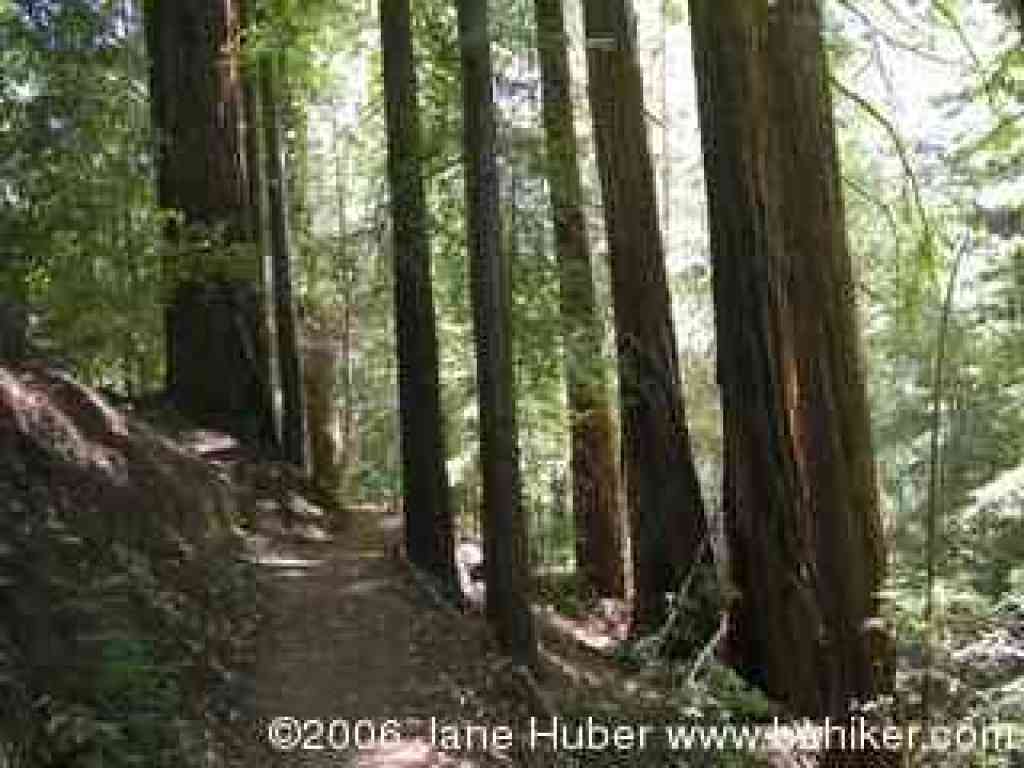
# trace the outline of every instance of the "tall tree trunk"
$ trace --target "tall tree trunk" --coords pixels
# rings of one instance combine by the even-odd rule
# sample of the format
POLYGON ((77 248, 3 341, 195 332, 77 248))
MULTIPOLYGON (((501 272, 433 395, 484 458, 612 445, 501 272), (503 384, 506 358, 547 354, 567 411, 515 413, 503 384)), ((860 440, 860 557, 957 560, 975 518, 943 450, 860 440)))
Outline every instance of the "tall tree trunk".
POLYGON ((584 0, 591 105, 610 254, 619 372, 623 464, 631 526, 635 593, 634 630, 650 631, 666 617, 667 597, 698 564, 702 581, 713 577, 704 510, 685 417, 676 344, 658 212, 654 174, 646 130, 642 77, 636 55, 632 15, 628 0, 584 0))
POLYGON ((410 0, 381 0, 382 50, 388 138, 388 171, 390 184, 393 236, 395 304, 406 551, 409 559, 451 587, 455 584, 453 522, 445 460, 446 452, 440 394, 436 324, 433 299, 426 203, 421 164, 420 125, 410 15, 410 0))
POLYGON ((304 389, 309 437, 309 464, 312 484, 323 498, 337 502, 341 488, 341 415, 338 407, 339 391, 338 380, 339 344, 332 333, 310 332, 303 339, 303 361, 304 389))
MULTIPOLYGON (((263 145, 261 139, 261 111, 259 73, 246 68, 243 73, 242 90, 244 128, 244 147, 247 179, 248 183, 247 229, 252 240, 259 241, 263 239, 264 211, 264 195, 262 167, 263 159, 263 145)), ((239 4, 239 24, 242 35, 253 21, 250 0, 241 0, 239 4)), ((269 277, 269 269, 264 269, 263 274, 269 277)))
POLYGON ((304 257, 304 245, 311 235, 313 228, 313 208, 310 198, 311 163, 310 147, 313 140, 310 135, 309 118, 305 103, 298 98, 295 92, 284 93, 280 104, 282 125, 285 130, 285 151, 290 160, 286 167, 289 196, 289 217, 300 257, 304 257))
POLYGON ((543 112, 547 151, 547 166, 560 270, 560 305, 565 352, 565 373, 571 432, 572 503, 576 527, 576 560, 585 587, 602 596, 622 596, 624 588, 624 572, 616 467, 613 454, 610 404, 601 359, 603 328, 596 304, 590 248, 582 204, 582 188, 571 96, 571 80, 562 0, 535 0, 535 8, 543 89, 543 112))
POLYGON ((829 87, 817 3, 812 0, 690 0, 709 203, 725 450, 724 506, 737 600, 730 619, 730 649, 742 674, 807 716, 843 715, 851 697, 863 698, 875 692, 875 671, 869 621, 874 615, 882 568, 881 534, 867 404, 859 351, 851 265, 846 243, 829 87))
POLYGON ((169 392, 184 412, 247 436, 274 441, 269 386, 264 369, 267 352, 258 252, 253 239, 251 191, 248 178, 244 134, 244 99, 239 57, 239 0, 211 3, 198 0, 148 0, 145 15, 150 56, 153 112, 157 138, 158 201, 163 208, 178 212, 181 221, 168 232, 178 253, 167 266, 169 289, 167 313, 167 375, 169 392))
MULTIPOLYGON (((262 113, 260 94, 259 67, 243 69, 244 148, 249 195, 246 220, 246 228, 249 239, 258 244, 260 283, 265 297, 269 298, 272 279, 272 269, 269 249, 263 247, 266 240, 266 190, 263 171, 264 157, 262 113)), ((274 394, 279 386, 278 372, 274 357, 273 321, 269 301, 264 301, 262 327, 267 334, 268 343, 260 374, 267 384, 270 423, 268 427, 279 448, 281 432, 281 406, 274 394)), ((240 26, 244 33, 254 21, 250 0, 243 0, 240 4, 240 26)))
POLYGON ((355 305, 357 292, 355 283, 358 278, 355 266, 346 267, 344 282, 344 307, 342 315, 340 354, 340 378, 339 389, 342 408, 340 415, 340 455, 339 476, 341 490, 348 492, 358 476, 363 457, 361 449, 362 443, 360 434, 356 377, 360 338, 360 317, 355 305))
POLYGON ((18 301, 0 297, 0 361, 13 362, 19 361, 27 356, 29 349, 28 340, 29 314, 25 305, 18 301))
POLYGON ((501 246, 498 167, 495 150, 496 135, 489 42, 487 4, 478 0, 457 0, 462 73, 468 233, 480 414, 480 449, 483 485, 485 573, 488 617, 495 626, 502 649, 518 661, 531 664, 536 660, 536 644, 529 600, 527 522, 522 505, 510 325, 510 292, 508 262, 501 246))
POLYGON ((284 458, 302 469, 306 468, 306 414, 304 401, 302 364, 299 346, 299 332, 293 293, 291 248, 288 221, 288 210, 285 167, 281 133, 280 83, 283 76, 283 67, 275 65, 274 54, 263 54, 259 65, 266 152, 272 285, 278 364, 283 405, 281 424, 281 446, 284 458))
MULTIPOLYGON (((347 493, 358 473, 362 457, 356 393, 356 364, 359 356, 360 330, 360 314, 356 311, 361 274, 360 269, 348 245, 348 196, 349 146, 347 141, 339 147, 339 133, 336 128, 334 143, 338 246, 334 259, 334 272, 343 287, 343 308, 341 321, 340 400, 342 404, 340 441, 340 488, 347 493)), ((382 250, 378 243, 374 252, 382 250)))

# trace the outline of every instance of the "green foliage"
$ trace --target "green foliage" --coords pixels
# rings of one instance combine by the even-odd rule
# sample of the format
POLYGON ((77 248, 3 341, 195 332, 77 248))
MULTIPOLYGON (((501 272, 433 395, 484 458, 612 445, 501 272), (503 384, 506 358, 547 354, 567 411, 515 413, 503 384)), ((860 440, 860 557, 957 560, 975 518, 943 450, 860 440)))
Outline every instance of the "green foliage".
POLYGON ((259 57, 266 55, 280 56, 285 65, 285 76, 291 88, 301 92, 315 92, 329 86, 336 73, 329 65, 331 54, 349 43, 358 33, 361 19, 355 4, 334 2, 330 0, 256 0, 249 3, 247 10, 249 24, 245 36, 245 53, 250 66, 254 66, 259 57))
MULTIPOLYGON (((923 135, 920 124, 896 117, 880 135, 877 115, 898 113, 876 102, 872 113, 854 104, 839 108, 849 229, 863 291, 875 440, 883 503, 890 531, 890 575, 882 598, 891 634, 893 700, 885 704, 899 720, 920 716, 922 682, 930 671, 936 683, 932 717, 943 720, 982 718, 997 720, 1011 712, 1022 669, 1009 650, 1024 624, 1001 607, 1013 592, 1024 510, 1016 500, 1021 481, 1015 471, 1024 456, 1021 375, 1024 370, 1017 263, 1021 235, 1021 138, 1012 114, 1020 108, 1017 46, 992 18, 955 3, 941 3, 928 15, 863 6, 881 32, 851 47, 840 63, 839 80, 859 72, 865 89, 879 70, 904 55, 923 69, 933 49, 917 47, 931 34, 934 54, 962 59, 961 81, 939 92, 931 106, 949 125, 932 120, 923 135), (941 409, 936 597, 939 614, 930 627, 924 624, 927 493, 936 336, 947 275, 956 255, 955 240, 966 250, 950 318, 941 409), (878 36, 895 29, 916 44, 901 55, 879 47, 878 36), (903 162, 886 162, 896 135, 903 146, 903 162)), ((878 100, 898 103, 899 95, 891 92, 878 100)), ((991 755, 989 765, 1007 757, 991 755)))
MULTIPOLYGON (((1024 683, 1014 652, 1022 640, 1024 436, 1024 176, 1024 59, 1018 31, 988 3, 828 3, 828 30, 849 234, 864 325, 877 465, 891 551, 891 574, 882 597, 893 640, 896 710, 914 716, 922 677, 924 640, 936 642, 936 665, 946 681, 938 715, 1010 716, 1021 711, 1024 683), (941 436, 940 615, 934 627, 923 626, 925 516, 935 331, 957 242, 970 243, 950 322, 941 436), (919 73, 932 98, 917 101, 905 76, 919 73)), ((162 375, 161 312, 167 278, 199 268, 227 275, 237 256, 212 232, 180 255, 161 243, 170 217, 156 207, 145 53, 135 3, 0 1, 0 293, 28 303, 36 316, 35 339, 59 353, 88 380, 135 394, 156 387, 162 375)), ((319 0, 263 0, 250 4, 245 49, 249 70, 261 56, 281 56, 290 91, 285 113, 297 274, 308 337, 349 344, 349 359, 338 361, 338 402, 353 422, 349 496, 378 499, 396 494, 400 484, 381 72, 375 17, 361 4, 319 0)), ((566 491, 568 447, 558 283, 540 125, 532 2, 492 3, 504 244, 510 259, 524 509, 532 526, 531 559, 542 573, 540 596, 570 614, 587 607, 566 572, 572 564, 575 531, 566 491)), ((413 0, 413 11, 450 476, 464 528, 479 520, 478 423, 465 225, 460 74, 454 3, 413 0)), ((182 654, 140 627, 118 628, 104 640, 93 701, 37 700, 15 671, 20 663, 10 638, 0 638, 0 693, 32 722, 45 721, 62 757, 88 743, 107 765, 151 764, 175 740, 151 725, 154 715, 178 709, 182 693, 171 659, 182 654)), ((694 154, 692 168, 674 167, 671 221, 687 247, 669 242, 688 416, 709 509, 716 510, 722 460, 701 170, 694 154)), ((714 664, 679 693, 679 709, 697 718, 763 719, 773 708, 724 669, 714 664)), ((600 312, 611 314, 590 145, 581 137, 600 312)), ((670 0, 642 10, 665 14, 669 28, 686 20, 686 3, 670 0)), ((692 114, 673 129, 675 150, 699 144, 692 114)), ((627 644, 619 652, 624 665, 651 662, 645 647, 627 644)), ((607 359, 594 373, 614 385, 612 345, 605 339, 607 359)), ((157 590, 154 575, 136 563, 140 591, 157 590)), ((194 616, 170 625, 198 643, 194 616)), ((218 600, 241 595, 227 586, 218 600)))
POLYGON ((159 302, 159 218, 155 209, 150 162, 146 68, 138 20, 119 5, 75 2, 61 4, 51 15, 40 20, 19 9, 0 15, 0 158, 0 287, 34 306, 43 324, 38 334, 50 342, 91 381, 126 389, 145 389, 158 377, 160 363, 159 314, 152 310, 159 302))
POLYGON ((684 717, 709 723, 736 722, 765 723, 782 714, 778 704, 770 700, 759 690, 750 686, 730 668, 717 661, 712 661, 699 675, 686 685, 677 689, 675 705, 684 717))
MULTIPOLYGON (((0 698, 7 704, 0 712, 0 754, 13 766, 88 768, 103 766, 118 768, 193 764, 192 744, 202 743, 203 735, 196 722, 189 719, 184 689, 190 653, 182 654, 179 643, 205 641, 208 630, 192 603, 177 591, 165 574, 158 576, 149 555, 94 537, 92 511, 70 525, 57 517, 44 523, 36 503, 47 491, 3 485, 17 517, 4 526, 5 555, 0 563, 3 573, 17 575, 21 599, 3 595, 5 614, 13 620, 0 631, 0 698), (195 628, 185 624, 200 618, 195 628)), ((214 587, 209 605, 234 613, 238 609, 214 587)), ((245 584, 236 580, 225 587, 236 597, 245 593, 245 584)), ((40 469, 29 460, 32 473, 40 469)))
POLYGON ((167 722, 172 722, 182 708, 179 683, 172 670, 157 662, 152 644, 142 639, 115 635, 106 641, 102 650, 102 662, 96 683, 97 715, 95 761, 103 765, 118 766, 149 765, 172 761, 175 745, 167 722))

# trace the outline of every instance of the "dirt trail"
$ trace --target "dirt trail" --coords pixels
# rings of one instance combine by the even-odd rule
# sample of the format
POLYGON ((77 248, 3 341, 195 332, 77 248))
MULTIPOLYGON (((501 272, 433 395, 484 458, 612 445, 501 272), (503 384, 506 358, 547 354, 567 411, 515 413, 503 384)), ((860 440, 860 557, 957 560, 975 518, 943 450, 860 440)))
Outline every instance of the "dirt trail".
MULTIPOLYGON (((347 524, 331 535, 307 522, 285 532, 264 529, 251 543, 264 589, 268 619, 256 650, 256 659, 242 684, 246 722, 238 749, 238 766, 338 766, 410 768, 523 764, 510 753, 442 752, 431 744, 430 717, 441 723, 505 724, 519 715, 493 686, 492 660, 484 650, 485 638, 468 622, 457 621, 430 607, 398 561, 389 555, 389 543, 398 537, 397 520, 370 509, 351 511, 347 524), (357 733, 365 747, 375 732, 377 743, 365 749, 351 748, 357 734, 349 731, 350 749, 333 749, 326 734, 317 740, 315 727, 303 731, 312 743, 324 745, 324 750, 274 750, 269 744, 269 722, 276 717, 322 720, 366 721, 357 733), (401 722, 401 739, 383 739, 380 730, 388 719, 401 722)), ((336 744, 347 737, 344 729, 334 732, 336 744)))
POLYGON ((243 719, 231 740, 232 768, 351 766, 355 768, 504 767, 694 765, 701 763, 668 758, 656 745, 641 751, 604 750, 554 754, 544 745, 534 751, 525 744, 531 714, 548 724, 553 713, 565 723, 588 716, 613 725, 660 722, 670 713, 663 691, 647 674, 630 674, 609 659, 581 649, 568 632, 559 630, 550 618, 537 622, 542 644, 541 692, 528 685, 496 654, 483 618, 462 616, 438 608, 393 552, 401 534, 401 518, 373 507, 351 509, 341 524, 314 517, 298 517, 289 528, 282 528, 279 515, 269 510, 249 536, 249 556, 257 567, 266 618, 257 641, 254 661, 242 675, 239 689, 243 719), (303 726, 306 742, 321 749, 275 749, 268 738, 272 720, 283 717, 303 721, 345 721, 334 733, 336 744, 314 726, 303 726), (513 733, 512 745, 479 744, 483 728, 492 736, 497 727, 513 733), (442 740, 457 730, 463 741, 455 748, 442 740), (466 744, 466 728, 474 727, 473 744, 466 744))

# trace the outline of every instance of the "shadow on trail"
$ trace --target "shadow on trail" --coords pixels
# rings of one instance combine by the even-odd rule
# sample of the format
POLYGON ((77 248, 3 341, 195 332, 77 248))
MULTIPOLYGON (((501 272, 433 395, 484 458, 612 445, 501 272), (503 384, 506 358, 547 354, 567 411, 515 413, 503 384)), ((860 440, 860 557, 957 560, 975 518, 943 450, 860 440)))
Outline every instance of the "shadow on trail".
POLYGON ((257 568, 267 619, 242 686, 246 721, 237 765, 390 767, 465 766, 509 765, 509 755, 444 753, 431 744, 430 718, 446 722, 503 722, 510 716, 495 710, 482 666, 486 667, 483 638, 425 605, 400 564, 388 554, 401 534, 401 520, 374 507, 356 507, 335 519, 295 519, 291 526, 261 520, 250 535, 248 558, 257 568), (301 738, 292 732, 279 735, 281 741, 302 741, 295 749, 274 749, 269 735, 274 717, 316 722, 302 726, 301 738))

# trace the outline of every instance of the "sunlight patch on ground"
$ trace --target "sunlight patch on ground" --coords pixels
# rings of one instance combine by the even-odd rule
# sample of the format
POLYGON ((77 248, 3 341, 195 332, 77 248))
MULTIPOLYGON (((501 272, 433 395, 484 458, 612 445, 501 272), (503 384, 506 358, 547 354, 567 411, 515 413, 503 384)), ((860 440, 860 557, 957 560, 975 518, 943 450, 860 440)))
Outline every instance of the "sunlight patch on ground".
POLYGON ((240 445, 236 439, 224 433, 208 430, 193 430, 182 436, 182 441, 192 450, 201 456, 235 450, 240 445))
POLYGON ((377 525, 381 530, 388 533, 397 533, 402 531, 404 527, 404 520, 402 516, 397 514, 385 514, 380 517, 377 525))
POLYGON ((352 583, 340 589, 337 594, 364 595, 387 588, 391 582, 384 579, 363 579, 352 583))
POLYGON ((580 669, 575 665, 561 656, 547 648, 542 647, 539 652, 541 658, 555 669, 562 675, 578 684, 583 683, 592 686, 596 686, 599 682, 598 677, 589 671, 580 669))
POLYGON ((628 608, 623 601, 602 600, 599 609, 593 613, 581 619, 568 617, 558 613, 553 606, 536 607, 535 612, 538 620, 548 623, 554 630, 584 646, 600 653, 610 654, 625 640, 628 630, 628 608))
POLYGON ((290 530, 291 535, 305 540, 309 542, 314 542, 325 543, 333 541, 333 537, 322 528, 315 525, 301 525, 297 526, 293 526, 290 530))
POLYGON ((326 560, 320 559, 310 559, 294 557, 290 557, 276 554, 265 554, 263 555, 257 555, 249 560, 254 564, 270 568, 291 569, 312 569, 317 568, 323 565, 326 560))
POLYGON ((417 740, 405 740, 399 744, 379 746, 361 753, 356 763, 357 768, 434 768, 478 768, 478 763, 464 758, 457 759, 439 752, 428 742, 417 740))

